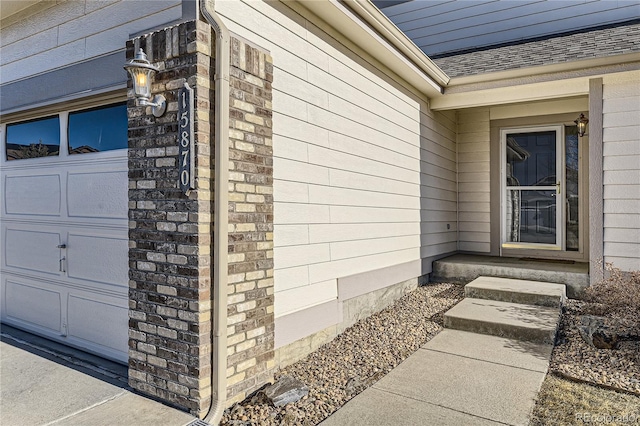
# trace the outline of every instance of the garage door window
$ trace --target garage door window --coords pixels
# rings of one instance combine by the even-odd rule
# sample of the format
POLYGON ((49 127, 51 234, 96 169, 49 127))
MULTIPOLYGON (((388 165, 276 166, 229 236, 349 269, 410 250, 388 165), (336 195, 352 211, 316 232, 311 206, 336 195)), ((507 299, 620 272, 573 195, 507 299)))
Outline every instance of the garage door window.
POLYGON ((127 148, 127 113, 126 104, 121 104, 81 111, 73 112, 69 114, 68 136, 69 154, 79 154, 108 151, 127 148))
POLYGON ((60 121, 58 116, 53 116, 40 119, 7 125, 6 130, 6 159, 9 161, 14 160, 53 156, 58 156, 60 149, 60 121))

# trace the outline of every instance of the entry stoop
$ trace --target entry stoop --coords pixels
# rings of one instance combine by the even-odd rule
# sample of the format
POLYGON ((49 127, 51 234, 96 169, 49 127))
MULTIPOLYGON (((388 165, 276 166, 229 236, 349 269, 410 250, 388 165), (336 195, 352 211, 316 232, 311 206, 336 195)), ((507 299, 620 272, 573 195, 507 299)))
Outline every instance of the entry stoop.
POLYGON ((436 282, 449 282, 466 283, 480 276, 500 277, 531 281, 562 284, 566 285, 566 295, 571 298, 579 298, 582 292, 589 284, 589 264, 570 261, 552 261, 548 260, 513 258, 476 255, 457 254, 433 262, 433 270, 429 280, 436 282))
POLYGON ((565 297, 565 286, 551 283, 488 277, 480 277, 465 286, 466 298, 444 314, 444 327, 470 332, 493 335, 518 340, 553 345, 560 317, 560 309, 565 297))

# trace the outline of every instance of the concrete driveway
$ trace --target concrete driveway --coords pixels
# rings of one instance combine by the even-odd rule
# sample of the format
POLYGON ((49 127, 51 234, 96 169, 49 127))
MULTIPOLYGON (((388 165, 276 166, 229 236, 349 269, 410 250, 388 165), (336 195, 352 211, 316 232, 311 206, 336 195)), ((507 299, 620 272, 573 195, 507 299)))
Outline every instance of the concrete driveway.
POLYGON ((195 417, 134 393, 127 385, 126 367, 55 343, 3 325, 0 344, 0 417, 3 425, 80 425, 84 426, 115 425, 152 425, 183 426, 197 420, 195 417))

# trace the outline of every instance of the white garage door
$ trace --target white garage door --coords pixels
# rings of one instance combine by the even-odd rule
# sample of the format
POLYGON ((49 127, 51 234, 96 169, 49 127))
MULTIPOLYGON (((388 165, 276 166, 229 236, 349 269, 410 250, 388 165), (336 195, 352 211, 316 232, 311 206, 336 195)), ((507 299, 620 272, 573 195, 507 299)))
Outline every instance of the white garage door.
POLYGON ((127 150, 127 125, 126 104, 108 104, 97 108, 59 112, 27 121, 2 124, 2 192, 1 221, 2 239, 1 318, 4 322, 118 361, 127 362, 128 299, 127 150))

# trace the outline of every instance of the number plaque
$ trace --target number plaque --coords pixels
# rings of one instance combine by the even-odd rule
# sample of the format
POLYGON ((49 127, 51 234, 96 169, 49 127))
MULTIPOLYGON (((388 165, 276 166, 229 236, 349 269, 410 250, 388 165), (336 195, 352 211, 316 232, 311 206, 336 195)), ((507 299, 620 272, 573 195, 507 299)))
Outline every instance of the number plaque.
POLYGON ((178 91, 178 130, 179 152, 179 187, 187 196, 192 188, 194 190, 194 171, 195 167, 194 148, 194 135, 193 114, 194 108, 193 89, 185 82, 183 87, 178 91))

